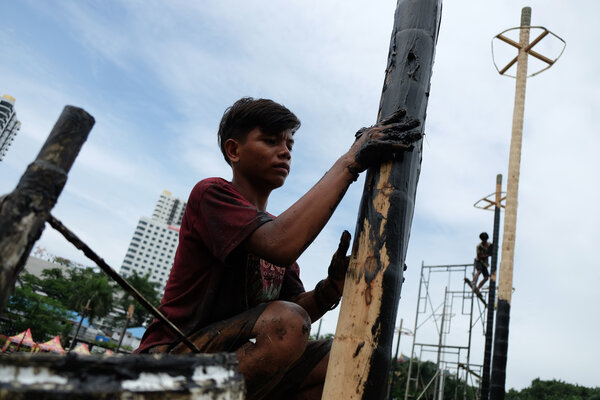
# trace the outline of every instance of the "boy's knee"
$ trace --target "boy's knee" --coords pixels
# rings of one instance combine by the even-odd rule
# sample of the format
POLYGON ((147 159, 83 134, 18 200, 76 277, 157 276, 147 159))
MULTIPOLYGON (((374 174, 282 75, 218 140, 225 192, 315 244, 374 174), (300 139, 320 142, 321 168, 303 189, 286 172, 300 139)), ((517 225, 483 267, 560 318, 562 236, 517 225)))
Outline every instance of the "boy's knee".
POLYGON ((311 321, 306 311, 300 306, 294 303, 283 301, 274 301, 267 306, 259 318, 254 328, 256 335, 257 346, 263 345, 268 347, 274 362, 281 365, 290 364, 299 358, 303 353, 306 347, 310 330, 311 321))

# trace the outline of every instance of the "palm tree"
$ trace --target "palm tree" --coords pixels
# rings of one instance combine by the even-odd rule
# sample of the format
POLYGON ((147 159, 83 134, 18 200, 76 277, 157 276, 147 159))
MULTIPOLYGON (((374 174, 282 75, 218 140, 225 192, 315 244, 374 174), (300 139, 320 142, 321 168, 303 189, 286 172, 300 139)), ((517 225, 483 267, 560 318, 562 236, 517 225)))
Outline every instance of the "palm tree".
POLYGON ((113 309, 113 288, 107 276, 103 274, 95 272, 91 267, 84 269, 73 269, 69 271, 72 283, 72 292, 68 301, 70 307, 74 310, 80 311, 84 309, 89 300, 89 308, 85 313, 88 317, 89 321, 106 316, 113 309))
MULTIPOLYGON (((150 281, 150 273, 143 275, 139 275, 134 272, 132 275, 127 278, 127 281, 154 306, 158 306, 160 302, 160 299, 158 291, 159 283, 150 281)), ((119 302, 122 309, 127 310, 130 304, 134 304, 135 308, 131 324, 134 326, 142 326, 151 321, 153 317, 136 301, 134 300, 132 296, 125 292, 124 291, 119 302)))

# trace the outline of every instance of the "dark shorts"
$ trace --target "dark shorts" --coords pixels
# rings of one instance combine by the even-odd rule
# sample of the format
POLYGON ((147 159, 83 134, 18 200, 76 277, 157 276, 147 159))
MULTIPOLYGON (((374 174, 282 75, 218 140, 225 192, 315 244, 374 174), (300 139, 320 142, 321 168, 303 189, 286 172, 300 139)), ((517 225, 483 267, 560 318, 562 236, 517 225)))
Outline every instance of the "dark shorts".
POLYGON ((489 278, 489 273, 487 267, 480 261, 476 259, 475 260, 474 265, 476 270, 480 271, 484 278, 489 278))
MULTIPOLYGON (((264 303, 243 313, 223 321, 219 321, 208 326, 191 335, 190 339, 202 353, 234 352, 249 340, 256 321, 269 303, 264 303)), ((322 340, 314 341, 310 340, 304 353, 288 370, 275 386, 271 380, 262 387, 247 388, 247 400, 262 398, 272 400, 289 398, 296 393, 300 385, 319 362, 329 353, 331 346, 331 340, 322 340)), ((155 346, 145 351, 149 353, 160 353, 181 354, 190 352, 189 348, 183 343, 176 342, 174 343, 155 346)))

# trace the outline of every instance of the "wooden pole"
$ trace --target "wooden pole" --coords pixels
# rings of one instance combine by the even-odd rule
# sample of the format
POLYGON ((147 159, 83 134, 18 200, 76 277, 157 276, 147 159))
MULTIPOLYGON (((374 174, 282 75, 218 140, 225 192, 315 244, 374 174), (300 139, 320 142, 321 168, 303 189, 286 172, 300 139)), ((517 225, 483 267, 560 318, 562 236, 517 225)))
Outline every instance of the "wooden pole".
POLYGON ((521 152, 527 72, 528 55, 526 49, 529 43, 529 39, 531 16, 531 7, 524 7, 521 14, 520 45, 518 56, 514 107, 508 171, 504 227, 498 290, 498 305, 492 365, 492 373, 490 391, 490 400, 504 399, 505 393, 505 386, 509 328, 513 275, 513 270, 519 183, 521 152))
MULTIPOLYGON (((323 396, 324 399, 384 399, 387 392, 393 334, 403 278, 403 269, 409 237, 421 160, 422 141, 415 143, 413 151, 401 154, 394 160, 370 169, 367 174, 355 235, 355 239, 334 341, 332 347, 323 396)), ((379 122, 401 109, 406 109, 408 117, 420 120, 424 127, 435 47, 437 39, 441 10, 441 0, 399 0, 397 4, 385 78, 378 117, 379 122)))
POLYGON ((94 118, 82 109, 71 106, 66 106, 34 162, 29 165, 13 192, 0 199, 0 311, 4 310, 8 298, 34 244, 42 234, 44 225, 66 182, 68 172, 93 126, 94 118))
POLYGON ((496 291, 496 276, 498 253, 499 227, 500 223, 502 188, 502 174, 497 174, 496 186, 493 233, 493 246, 491 260, 487 315, 484 355, 483 369, 481 383, 481 400, 489 400, 489 392, 492 350, 494 322, 496 291))
POLYGON ((120 337, 117 348, 116 349, 116 353, 118 353, 120 349, 122 342, 128 327, 130 321, 133 315, 134 309, 134 305, 130 303, 128 310, 124 327, 120 336, 120 337))
POLYGON ((396 346, 395 354, 394 358, 392 362, 392 371, 391 378, 388 391, 388 400, 392 400, 392 396, 396 379, 397 367, 398 366, 399 350, 403 326, 403 319, 401 319, 400 324, 398 331, 398 336, 396 346))
MULTIPOLYGON (((72 340, 70 344, 70 346, 67 352, 68 353, 69 353, 74 349, 82 324, 87 312, 90 310, 90 305, 91 299, 88 299, 88 300, 82 311, 81 317, 72 340)), ((91 325, 91 321, 89 321, 90 323, 91 325)))

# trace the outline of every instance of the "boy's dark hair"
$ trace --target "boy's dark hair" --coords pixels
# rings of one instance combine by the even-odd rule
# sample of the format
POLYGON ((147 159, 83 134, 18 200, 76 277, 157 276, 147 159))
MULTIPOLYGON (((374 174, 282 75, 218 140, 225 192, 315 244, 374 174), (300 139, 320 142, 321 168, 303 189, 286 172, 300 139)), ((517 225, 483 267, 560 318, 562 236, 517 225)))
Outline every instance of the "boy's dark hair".
POLYGON ((482 232, 479 236, 479 237, 482 241, 485 240, 489 239, 489 237, 487 233, 486 232, 482 232))
POLYGON ((299 119, 286 107, 268 99, 254 99, 250 97, 244 97, 237 101, 230 107, 225 110, 219 126, 218 135, 218 140, 220 148, 227 163, 231 165, 230 161, 226 154, 224 145, 228 138, 236 139, 243 142, 250 131, 258 127, 264 133, 271 135, 277 135, 288 129, 295 133, 301 124, 299 119))

